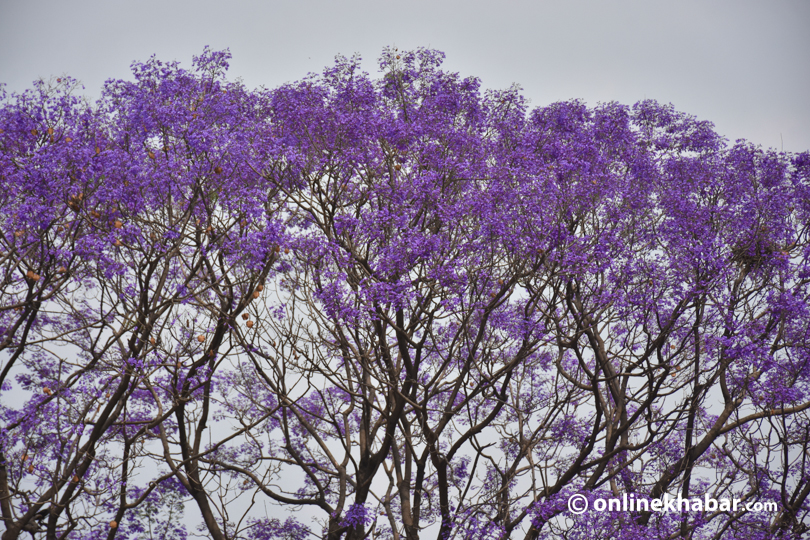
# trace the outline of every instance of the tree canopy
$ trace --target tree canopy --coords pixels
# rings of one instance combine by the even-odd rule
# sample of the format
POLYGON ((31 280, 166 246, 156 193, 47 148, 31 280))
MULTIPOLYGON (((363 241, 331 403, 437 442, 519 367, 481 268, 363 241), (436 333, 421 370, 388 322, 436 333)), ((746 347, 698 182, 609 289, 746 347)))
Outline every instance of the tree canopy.
POLYGON ((322 73, 272 89, 251 90, 225 77, 230 54, 206 49, 189 70, 156 59, 134 64, 132 81, 108 81, 97 103, 86 102, 69 76, 40 82, 23 94, 2 95, 0 126, 0 502, 4 539, 189 538, 291 540, 795 538, 808 533, 810 409, 810 153, 790 154, 723 139, 710 124, 654 101, 589 106, 576 100, 531 109, 517 88, 483 91, 479 80, 441 70, 442 52, 388 48, 382 52, 378 79, 361 71, 359 58, 340 58, 322 73), (571 513, 566 501, 576 493, 592 503, 599 498, 709 497, 742 501, 741 507, 671 512, 640 510, 571 513), (776 502, 775 512, 752 512, 744 502, 776 502))

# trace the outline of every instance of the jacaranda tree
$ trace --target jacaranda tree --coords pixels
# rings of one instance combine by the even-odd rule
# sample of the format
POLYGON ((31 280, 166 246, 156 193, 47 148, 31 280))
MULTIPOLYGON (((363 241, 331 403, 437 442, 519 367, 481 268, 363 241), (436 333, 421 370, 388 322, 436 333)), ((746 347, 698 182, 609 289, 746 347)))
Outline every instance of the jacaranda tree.
POLYGON ((563 102, 530 110, 517 89, 482 91, 478 80, 442 71, 439 51, 385 49, 377 80, 359 70, 359 58, 340 58, 322 74, 273 89, 250 90, 225 78, 229 54, 205 50, 190 71, 153 59, 133 66, 133 81, 109 81, 93 106, 76 96, 77 82, 67 77, 39 83, 25 93, 3 97, 0 118, 0 494, 4 539, 123 538, 307 539, 753 539, 805 537, 810 527, 810 154, 780 153, 740 141, 730 145, 707 123, 650 100, 632 105, 563 102), (741 504, 659 511, 644 508, 571 513, 566 501, 575 493, 586 499, 736 498, 741 504), (745 502, 776 502, 774 512, 750 512, 745 502))

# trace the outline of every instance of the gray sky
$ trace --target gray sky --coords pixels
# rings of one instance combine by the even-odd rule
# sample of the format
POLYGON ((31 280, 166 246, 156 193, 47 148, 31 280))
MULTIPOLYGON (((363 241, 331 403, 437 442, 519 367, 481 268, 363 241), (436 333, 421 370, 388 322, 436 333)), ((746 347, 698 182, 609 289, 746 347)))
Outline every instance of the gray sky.
POLYGON ((375 61, 384 45, 396 45, 403 50, 427 45, 447 53, 446 69, 480 77, 485 87, 502 88, 518 82, 534 107, 577 97, 591 104, 613 100, 630 104, 646 97, 673 103, 676 108, 715 123, 719 132, 730 139, 744 138, 764 146, 794 151, 810 150, 810 1, 806 0, 676 0, 577 0, 501 2, 466 1, 314 0, 153 1, 91 0, 74 2, 35 0, 0 0, 0 79, 11 92, 29 88, 33 79, 66 73, 83 81, 88 95, 96 97, 105 78, 128 78, 130 63, 156 54, 162 60, 180 60, 185 67, 207 44, 216 49, 230 48, 233 56, 229 78, 241 77, 248 86, 276 86, 320 70, 338 54, 362 54, 369 72, 376 73, 375 61))

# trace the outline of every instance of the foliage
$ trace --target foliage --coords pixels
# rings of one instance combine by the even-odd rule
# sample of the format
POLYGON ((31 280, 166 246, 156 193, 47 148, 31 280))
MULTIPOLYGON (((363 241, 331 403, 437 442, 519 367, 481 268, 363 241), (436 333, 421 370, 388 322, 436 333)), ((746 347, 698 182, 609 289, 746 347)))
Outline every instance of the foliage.
POLYGON ((808 532, 810 409, 810 241, 810 154, 779 153, 739 141, 730 146, 709 124, 648 99, 633 106, 563 102, 530 110, 517 88, 483 92, 478 80, 442 71, 440 52, 383 50, 378 80, 359 70, 359 58, 340 58, 321 74, 271 90, 250 90, 225 78, 229 53, 205 50, 190 71, 154 59, 133 65, 133 81, 110 81, 93 107, 75 96, 77 82, 64 77, 5 98, 0 111, 0 388, 0 506, 6 531, 1 538, 189 538, 196 522, 206 537, 282 539, 731 538, 799 538, 808 532), (713 497, 778 503, 774 514, 737 510, 660 513, 643 511, 570 513, 565 499, 578 492, 588 497, 713 497))

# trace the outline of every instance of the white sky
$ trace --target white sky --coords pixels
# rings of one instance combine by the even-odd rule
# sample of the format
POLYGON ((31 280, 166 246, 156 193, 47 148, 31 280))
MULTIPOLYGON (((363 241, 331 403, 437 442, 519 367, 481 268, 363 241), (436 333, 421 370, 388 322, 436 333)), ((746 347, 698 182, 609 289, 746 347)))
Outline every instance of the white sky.
POLYGON ((799 152, 810 149, 810 0, 683 0, 671 1, 645 0, 471 1, 309 0, 155 1, 92 0, 73 2, 46 0, 0 0, 0 79, 12 92, 29 88, 33 79, 68 73, 84 82, 87 94, 96 97, 105 78, 128 78, 130 63, 156 54, 161 60, 179 60, 186 66, 207 44, 216 49, 230 48, 233 56, 230 78, 241 77, 249 87, 274 86, 300 78, 331 63, 335 55, 361 53, 371 73, 383 46, 391 44, 405 49, 428 45, 447 53, 446 69, 480 77, 485 87, 504 88, 517 81, 534 106, 577 97, 590 103, 614 100, 629 104, 646 97, 673 103, 676 108, 715 123, 719 132, 730 139, 745 138, 761 145, 799 152))

